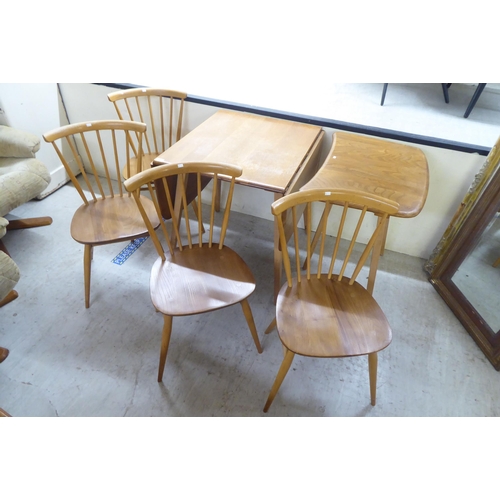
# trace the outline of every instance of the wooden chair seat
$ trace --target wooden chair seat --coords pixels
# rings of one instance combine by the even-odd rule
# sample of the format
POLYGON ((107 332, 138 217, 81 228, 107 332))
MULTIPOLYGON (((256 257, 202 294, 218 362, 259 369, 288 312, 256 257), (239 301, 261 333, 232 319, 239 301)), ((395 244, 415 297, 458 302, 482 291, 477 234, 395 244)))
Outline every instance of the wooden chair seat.
POLYGON ((222 308, 238 303, 252 294, 255 289, 255 280, 251 271, 241 257, 231 249, 225 246, 221 249, 214 247, 209 248, 206 243, 201 247, 185 248, 182 252, 176 251, 173 256, 167 253, 165 262, 159 257, 152 268, 150 283, 151 298, 155 308, 164 314, 175 316, 197 314, 222 308))
POLYGON ((390 326, 383 312, 373 297, 363 286, 356 282, 349 286, 349 279, 345 277, 339 282, 334 274, 330 280, 324 273, 319 279, 303 280, 298 284, 296 278, 290 288, 286 283, 282 288, 277 299, 276 320, 280 339, 287 349, 297 354, 307 356, 328 358, 365 355, 382 350, 390 344, 392 335, 390 326))
MULTIPOLYGON (((102 198, 95 201, 90 201, 88 205, 81 205, 74 214, 71 225, 71 235, 78 243, 96 245, 129 240, 149 235, 135 201, 132 197, 115 197, 102 198)), ((144 205, 148 213, 154 222, 155 226, 159 226, 159 220, 152 200, 144 199, 144 205)))

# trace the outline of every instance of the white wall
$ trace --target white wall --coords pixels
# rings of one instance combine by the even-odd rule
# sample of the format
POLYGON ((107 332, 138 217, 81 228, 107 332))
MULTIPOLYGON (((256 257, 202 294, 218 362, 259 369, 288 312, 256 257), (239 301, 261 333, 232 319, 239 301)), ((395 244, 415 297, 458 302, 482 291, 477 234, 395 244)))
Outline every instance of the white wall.
MULTIPOLYGON (((427 259, 438 242, 485 158, 475 154, 464 153, 426 146, 421 146, 428 160, 430 175, 430 185, 428 198, 424 208, 420 215, 412 219, 391 219, 387 241, 387 249, 427 259)), ((62 124, 65 119, 60 113, 57 97, 57 86, 53 84, 0 84, 0 107, 6 110, 6 115, 12 126, 19 126, 40 135, 44 132, 62 124)), ((96 119, 116 118, 113 106, 107 99, 107 94, 115 89, 99 85, 85 84, 60 84, 61 95, 71 123, 96 119)), ((251 188, 237 186, 233 206, 233 210, 271 220, 270 205, 274 194, 251 188)), ((216 111, 215 107, 191 103, 186 104, 185 132, 189 131, 216 111)), ((58 159, 48 151, 50 145, 43 143, 39 157, 45 162, 51 171, 56 171, 60 167, 58 159)), ((333 129, 326 129, 326 136, 323 148, 323 157, 329 151, 333 129)))
POLYGON ((67 122, 64 110, 60 103, 57 83, 0 83, 0 124, 6 125, 33 133, 40 138, 40 150, 35 154, 37 158, 47 166, 51 175, 51 183, 41 195, 42 198, 67 181, 68 179, 52 145, 45 142, 42 137, 43 133, 56 128, 67 122))

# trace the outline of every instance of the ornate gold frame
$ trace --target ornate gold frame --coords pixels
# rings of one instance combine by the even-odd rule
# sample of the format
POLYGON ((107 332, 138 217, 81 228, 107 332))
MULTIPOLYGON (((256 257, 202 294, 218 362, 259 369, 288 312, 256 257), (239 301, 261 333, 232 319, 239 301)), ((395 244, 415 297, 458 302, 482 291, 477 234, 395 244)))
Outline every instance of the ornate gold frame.
POLYGON ((430 281, 476 342, 496 369, 500 371, 500 332, 493 331, 454 283, 452 277, 468 255, 474 248, 493 218, 500 209, 500 137, 487 157, 483 166, 478 173, 444 234, 424 267, 429 274, 430 281))

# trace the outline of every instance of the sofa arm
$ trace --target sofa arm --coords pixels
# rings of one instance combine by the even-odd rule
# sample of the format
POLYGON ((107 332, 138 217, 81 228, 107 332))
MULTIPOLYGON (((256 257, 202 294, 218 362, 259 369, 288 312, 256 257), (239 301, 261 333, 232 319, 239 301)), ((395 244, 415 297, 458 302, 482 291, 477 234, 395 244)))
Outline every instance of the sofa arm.
POLYGON ((9 223, 10 222, 6 219, 2 217, 0 217, 0 238, 1 238, 6 234, 6 230, 9 223))
POLYGON ((14 261, 7 254, 0 250, 0 300, 4 299, 8 294, 16 285, 20 278, 20 272, 18 267, 14 261))
POLYGON ((35 157, 35 153, 40 149, 40 139, 34 134, 16 129, 11 127, 0 125, 0 157, 32 158, 35 157))

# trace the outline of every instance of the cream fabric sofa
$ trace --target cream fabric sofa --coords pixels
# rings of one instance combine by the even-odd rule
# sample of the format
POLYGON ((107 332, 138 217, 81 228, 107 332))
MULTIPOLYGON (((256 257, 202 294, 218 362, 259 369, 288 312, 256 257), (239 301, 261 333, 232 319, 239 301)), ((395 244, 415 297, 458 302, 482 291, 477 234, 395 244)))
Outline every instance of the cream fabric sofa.
MULTIPOLYGON (((4 251, 0 250, 0 301, 2 301, 16 285, 20 277, 19 268, 11 258, 4 251)), ((0 238, 4 236, 8 222, 5 218, 0 217, 0 238)))
POLYGON ((50 181, 50 175, 44 164, 34 157, 40 146, 40 140, 36 135, 18 130, 14 128, 0 125, 0 216, 4 216, 12 210, 39 195, 48 185, 50 181))
MULTIPOLYGON (((0 238, 4 236, 7 230, 51 224, 52 220, 49 216, 32 219, 22 219, 9 222, 4 216, 16 208, 39 195, 50 184, 50 175, 44 164, 35 158, 35 153, 40 149, 40 140, 36 135, 6 126, 0 125, 0 238)), ((5 247, 0 239, 0 305, 13 289, 20 277, 19 269, 7 252, 5 247)), ((11 294, 12 299, 18 296, 11 294)))

